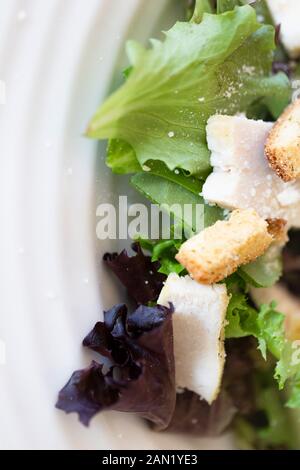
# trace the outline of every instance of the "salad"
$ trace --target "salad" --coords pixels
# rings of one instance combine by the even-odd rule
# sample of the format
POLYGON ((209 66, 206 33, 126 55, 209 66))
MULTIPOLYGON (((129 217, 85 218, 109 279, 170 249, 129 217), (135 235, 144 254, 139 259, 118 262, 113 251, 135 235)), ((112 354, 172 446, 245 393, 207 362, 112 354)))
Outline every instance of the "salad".
POLYGON ((108 141, 106 161, 109 168, 120 176, 130 174, 131 185, 153 204, 164 207, 172 221, 169 237, 133 237, 132 252, 106 253, 103 262, 127 290, 129 301, 111 307, 83 340, 83 345, 99 355, 86 369, 76 371, 60 392, 56 407, 68 413, 76 412, 84 426, 102 410, 114 410, 138 414, 157 432, 183 432, 201 436, 216 436, 229 431, 235 434, 238 449, 299 449, 300 362, 300 103, 293 88, 299 76, 300 37, 293 25, 299 11, 299 1, 287 0, 280 9, 277 0, 251 2, 242 0, 197 0, 186 2, 186 19, 178 22, 158 40, 154 38, 148 48, 134 41, 127 42, 129 64, 124 73, 124 83, 97 110, 88 127, 87 137, 108 141), (189 218, 181 207, 190 206, 189 218))

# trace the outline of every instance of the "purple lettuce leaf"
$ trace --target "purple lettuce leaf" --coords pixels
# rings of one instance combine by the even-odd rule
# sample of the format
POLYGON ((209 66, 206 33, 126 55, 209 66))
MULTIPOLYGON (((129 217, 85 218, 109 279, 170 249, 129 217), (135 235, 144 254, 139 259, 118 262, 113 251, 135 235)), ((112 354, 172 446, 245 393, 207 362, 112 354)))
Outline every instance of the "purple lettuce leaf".
POLYGON ((159 262, 152 262, 151 257, 144 254, 139 243, 135 243, 131 246, 136 253, 134 256, 129 256, 126 250, 123 250, 120 254, 114 253, 108 253, 104 255, 104 262, 114 273, 126 288, 130 297, 138 304, 145 304, 156 301, 163 286, 163 283, 166 278, 164 274, 158 272, 160 266, 159 262))
POLYGON ((264 363, 259 355, 255 341, 250 337, 242 338, 230 339, 226 341, 226 360, 222 387, 228 394, 231 398, 233 406, 235 407, 239 415, 248 416, 255 413, 257 405, 256 400, 256 376, 258 371, 264 363))
POLYGON ((76 371, 72 375, 69 381, 60 392, 56 407, 68 413, 77 412, 80 420, 87 427, 90 421, 93 416, 104 409, 109 408, 118 401, 118 389, 114 390, 110 385, 108 379, 103 373, 103 366, 92 360, 91 365, 85 369, 76 371))
POLYGON ((168 308, 160 306, 153 307, 139 306, 135 312, 128 313, 125 305, 117 305, 104 314, 104 322, 98 322, 83 342, 85 346, 108 358, 111 364, 105 373, 104 366, 93 361, 89 367, 83 370, 74 372, 67 384, 60 392, 56 407, 68 413, 74 412, 78 413, 80 421, 87 426, 94 415, 103 410, 112 410, 135 413, 144 418, 153 422, 158 429, 164 429, 169 425, 174 411, 176 398, 175 375, 173 347, 172 314, 173 307, 168 308))
POLYGON ((214 437, 223 433, 230 425, 237 412, 230 397, 226 391, 222 390, 217 399, 210 405, 205 401, 200 399, 198 395, 190 391, 186 390, 177 394, 175 413, 167 430, 171 432, 176 432, 187 433, 202 436, 214 437))

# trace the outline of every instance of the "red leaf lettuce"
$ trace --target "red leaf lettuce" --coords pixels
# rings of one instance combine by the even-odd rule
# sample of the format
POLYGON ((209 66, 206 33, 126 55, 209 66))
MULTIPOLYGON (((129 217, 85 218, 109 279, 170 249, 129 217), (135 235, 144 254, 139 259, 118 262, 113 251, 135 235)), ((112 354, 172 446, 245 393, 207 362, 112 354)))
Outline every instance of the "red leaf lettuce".
POLYGON ((121 304, 104 313, 104 322, 98 322, 84 340, 83 345, 108 358, 110 364, 106 371, 103 365, 93 361, 88 368, 74 372, 67 384, 60 392, 56 407, 68 413, 74 412, 78 413, 80 421, 87 426, 94 415, 103 410, 109 409, 126 412, 132 412, 154 423, 159 430, 168 427, 174 411, 176 396, 172 322, 171 315, 174 307, 167 308, 162 306, 148 307, 140 305, 134 312, 128 313, 126 306, 121 304))

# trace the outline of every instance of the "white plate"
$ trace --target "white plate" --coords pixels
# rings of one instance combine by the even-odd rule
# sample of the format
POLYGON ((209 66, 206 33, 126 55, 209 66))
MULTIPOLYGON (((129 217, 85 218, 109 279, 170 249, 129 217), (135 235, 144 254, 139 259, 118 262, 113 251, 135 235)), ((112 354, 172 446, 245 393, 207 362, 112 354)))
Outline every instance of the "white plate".
POLYGON ((164 448, 173 449, 216 448, 228 445, 227 439, 218 441, 154 433, 141 421, 132 416, 118 413, 105 413, 94 419, 90 428, 86 429, 79 424, 75 415, 66 416, 54 408, 57 392, 64 384, 74 369, 87 365, 90 359, 80 346, 81 340, 100 316, 103 309, 115 304, 120 296, 115 282, 102 269, 101 254, 113 246, 96 242, 96 207, 99 202, 108 202, 116 196, 116 180, 105 167, 96 143, 85 139, 82 134, 90 117, 111 86, 114 70, 118 76, 124 59, 124 41, 127 36, 146 39, 159 24, 170 25, 176 14, 174 7, 176 0, 22 0, 2 0, 0 20, 0 79, 6 86, 6 104, 0 104, 0 140, 1 170, 0 175, 1 227, 0 308, 0 448, 5 449, 153 449, 164 448))

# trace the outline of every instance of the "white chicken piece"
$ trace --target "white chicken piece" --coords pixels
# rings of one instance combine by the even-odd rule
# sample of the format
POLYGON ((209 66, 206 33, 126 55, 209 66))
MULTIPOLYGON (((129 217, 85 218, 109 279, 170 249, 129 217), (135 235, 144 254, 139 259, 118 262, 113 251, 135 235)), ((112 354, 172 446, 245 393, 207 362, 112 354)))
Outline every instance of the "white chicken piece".
POLYGON ((198 394, 210 404, 217 398, 220 388, 225 361, 224 340, 225 317, 229 299, 225 285, 204 285, 192 280, 189 276, 181 277, 174 273, 168 276, 157 303, 166 306, 171 302, 174 307, 173 324, 175 366, 176 383, 179 388, 186 388, 198 394))
POLYGON ((215 115, 208 120, 207 129, 207 138, 208 146, 211 151, 211 163, 213 170, 204 184, 202 192, 204 199, 210 203, 215 203, 226 209, 254 209, 263 219, 276 218, 286 220, 288 228, 293 227, 300 227, 300 181, 288 182, 283 182, 270 167, 264 152, 265 142, 273 124, 268 122, 251 120, 243 116, 235 116, 215 115))
POLYGON ((300 0, 265 0, 268 6, 271 14, 276 25, 280 25, 280 34, 282 42, 290 57, 293 58, 298 58, 300 55, 300 30, 299 26, 300 10, 300 0))

